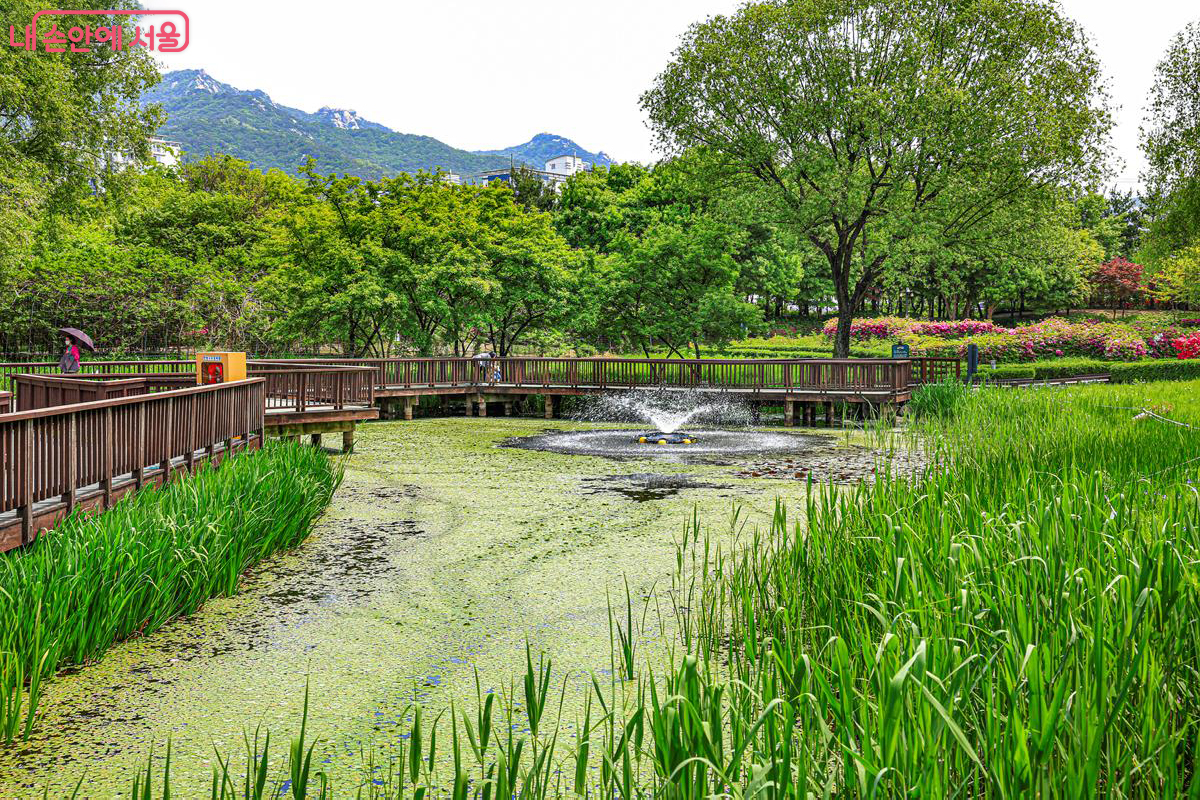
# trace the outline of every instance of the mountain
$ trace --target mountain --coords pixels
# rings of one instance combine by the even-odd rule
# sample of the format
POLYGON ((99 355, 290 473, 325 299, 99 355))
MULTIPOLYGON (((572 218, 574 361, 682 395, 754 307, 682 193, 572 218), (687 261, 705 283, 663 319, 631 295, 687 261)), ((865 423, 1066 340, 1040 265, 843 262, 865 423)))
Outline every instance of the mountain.
POLYGON ((529 157, 514 152, 534 145, 545 138, 574 145, 570 140, 541 133, 521 148, 479 154, 455 148, 432 137, 401 133, 365 119, 350 109, 323 107, 314 114, 277 104, 261 90, 241 90, 217 80, 204 70, 182 70, 165 73, 161 82, 143 97, 145 103, 160 103, 168 118, 158 133, 164 138, 180 142, 189 157, 200 157, 213 153, 226 153, 245 160, 261 169, 277 168, 295 175, 308 156, 315 157, 320 171, 350 174, 369 179, 438 168, 462 174, 509 167, 510 157, 541 169, 545 160, 532 157, 541 151, 531 148, 529 157))
POLYGON ((610 157, 602 151, 593 153, 584 149, 571 139, 548 133, 539 133, 526 143, 505 149, 473 151, 475 154, 489 156, 495 155, 508 156, 542 168, 546 162, 557 156, 564 155, 576 155, 595 166, 607 166, 614 163, 610 157))

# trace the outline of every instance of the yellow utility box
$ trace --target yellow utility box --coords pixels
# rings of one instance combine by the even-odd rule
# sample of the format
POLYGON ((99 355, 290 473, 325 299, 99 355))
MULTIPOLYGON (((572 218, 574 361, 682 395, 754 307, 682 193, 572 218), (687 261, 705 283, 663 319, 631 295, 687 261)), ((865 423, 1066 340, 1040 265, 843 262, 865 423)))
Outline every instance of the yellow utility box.
POLYGON ((196 354, 197 378, 197 384, 203 385, 244 380, 247 376, 246 352, 207 352, 196 354))

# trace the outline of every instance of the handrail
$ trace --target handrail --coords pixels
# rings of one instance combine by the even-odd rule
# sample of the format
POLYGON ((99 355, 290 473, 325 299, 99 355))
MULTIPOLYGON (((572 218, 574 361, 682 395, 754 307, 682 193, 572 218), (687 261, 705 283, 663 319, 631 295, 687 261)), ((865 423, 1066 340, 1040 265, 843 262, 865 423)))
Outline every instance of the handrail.
MULTIPOLYGON (((267 378, 266 396, 270 409, 302 412, 316 405, 338 409, 348 405, 372 405, 376 391, 386 389, 415 389, 507 387, 528 391, 536 387, 585 391, 660 386, 805 393, 906 391, 913 385, 939 381, 950 375, 962 377, 961 360, 948 358, 874 359, 693 359, 529 356, 483 359, 468 357, 265 359, 248 361, 249 373, 267 378)), ((131 362, 91 362, 96 371, 112 371, 131 362)), ((193 362, 158 361, 157 369, 193 362)))
POLYGON ((12 410, 13 398, 12 392, 6 391, 0 391, 0 414, 8 413, 12 410))
POLYGON ((16 391, 16 410, 23 411, 149 393, 153 387, 150 380, 144 377, 111 378, 104 380, 81 378, 74 375, 34 375, 18 374, 10 377, 16 391))
POLYGON ((227 454, 236 443, 260 442, 264 425, 264 378, 252 378, 241 381, 0 414, 0 551, 29 542, 41 527, 76 508, 80 491, 95 485, 88 493, 89 502, 106 508, 114 501, 114 492, 143 486, 148 471, 157 469, 156 476, 163 480, 178 466, 192 467, 198 455, 213 457, 217 445, 223 443, 227 454), (57 498, 61 501, 49 511, 35 511, 37 504, 57 498))
POLYGON ((666 386, 724 389, 822 391, 848 390, 859 391, 907 390, 912 369, 910 360, 874 359, 658 359, 518 357, 483 359, 457 357, 453 358, 393 359, 342 359, 334 363, 370 365, 375 371, 376 388, 492 387, 594 389, 666 386))

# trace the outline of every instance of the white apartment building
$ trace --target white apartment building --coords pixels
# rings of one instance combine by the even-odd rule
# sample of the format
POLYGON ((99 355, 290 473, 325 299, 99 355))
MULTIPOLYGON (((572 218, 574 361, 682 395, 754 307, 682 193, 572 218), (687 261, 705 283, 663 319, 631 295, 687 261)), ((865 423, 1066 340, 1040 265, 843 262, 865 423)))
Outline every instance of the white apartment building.
MULTIPOLYGON (((591 168, 591 164, 575 155, 559 155, 545 162, 545 170, 528 169, 528 172, 548 184, 557 192, 570 176, 591 168)), ((466 183, 477 185, 498 181, 511 182, 512 167, 485 171, 469 176, 465 179, 466 183)))
POLYGON ((552 158, 546 162, 545 167, 546 172, 558 175, 569 176, 590 168, 590 164, 577 156, 570 154, 564 154, 552 158))
POLYGON ((179 164, 181 154, 183 149, 181 143, 150 136, 148 141, 151 155, 158 164, 168 167, 173 167, 179 164))

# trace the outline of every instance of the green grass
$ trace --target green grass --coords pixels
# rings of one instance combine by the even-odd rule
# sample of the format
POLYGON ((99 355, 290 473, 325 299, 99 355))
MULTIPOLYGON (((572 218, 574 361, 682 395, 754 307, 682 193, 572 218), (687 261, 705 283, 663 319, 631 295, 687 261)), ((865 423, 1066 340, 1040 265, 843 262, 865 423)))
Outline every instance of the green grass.
POLYGON ((340 480, 340 468, 319 450, 294 444, 268 444, 262 451, 243 453, 216 467, 204 467, 194 476, 131 494, 100 515, 75 514, 30 546, 0 556, 0 738, 7 741, 28 733, 36 714, 39 684, 61 668, 94 660, 115 642, 151 632, 173 618, 193 612, 210 597, 235 593, 244 570, 266 556, 302 542, 340 480))
MULTIPOLYGON (((364 755, 364 784, 331 787, 319 772, 287 785, 294 796, 501 798, 562 796, 695 798, 708 797, 1196 797, 1200 699, 1200 382, 1020 391, 982 387, 913 422, 910 435, 930 449, 931 469, 916 478, 880 476, 853 487, 812 485, 804 509, 777 509, 773 523, 725 551, 690 521, 678 545, 676 573, 663 599, 680 611, 671 669, 655 676, 628 643, 639 636, 631 597, 610 610, 615 667, 604 681, 592 676, 582 717, 565 720, 548 690, 551 661, 527 653, 524 675, 496 694, 479 692, 476 709, 410 710, 410 733, 383 764, 364 755)), ((258 778, 270 758, 256 736, 241 759, 223 758, 214 774, 213 797, 262 797, 283 788, 286 775, 303 775, 311 733, 305 727, 271 781, 258 778)))

